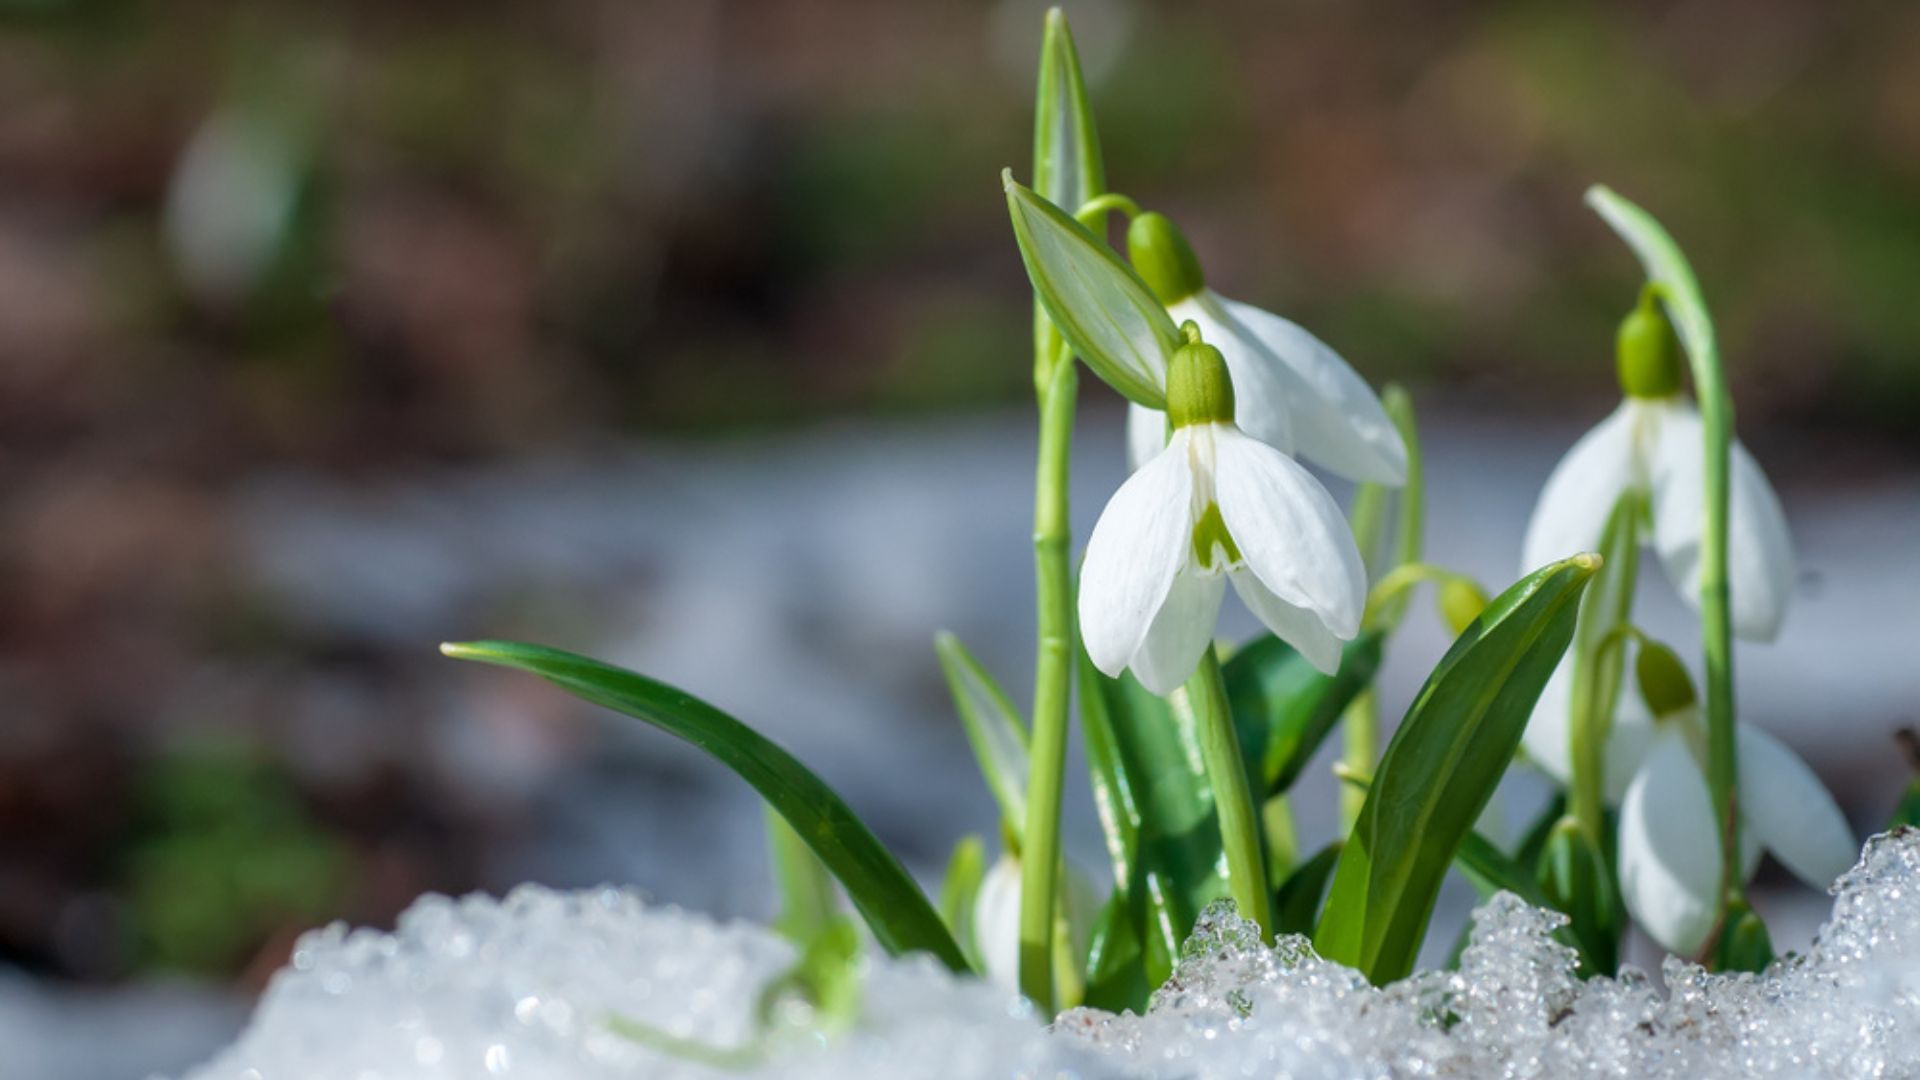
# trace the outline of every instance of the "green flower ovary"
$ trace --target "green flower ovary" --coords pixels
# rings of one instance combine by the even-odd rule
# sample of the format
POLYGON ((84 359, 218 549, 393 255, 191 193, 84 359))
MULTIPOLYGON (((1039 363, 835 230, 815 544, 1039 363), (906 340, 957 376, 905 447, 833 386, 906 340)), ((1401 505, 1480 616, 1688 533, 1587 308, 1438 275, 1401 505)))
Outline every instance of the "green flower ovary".
POLYGON ((1196 562, 1203 569, 1214 569, 1213 557, 1216 550, 1223 551, 1228 566, 1237 564, 1242 561, 1242 556, 1226 527, 1217 502, 1210 502, 1192 529, 1192 541, 1196 562))

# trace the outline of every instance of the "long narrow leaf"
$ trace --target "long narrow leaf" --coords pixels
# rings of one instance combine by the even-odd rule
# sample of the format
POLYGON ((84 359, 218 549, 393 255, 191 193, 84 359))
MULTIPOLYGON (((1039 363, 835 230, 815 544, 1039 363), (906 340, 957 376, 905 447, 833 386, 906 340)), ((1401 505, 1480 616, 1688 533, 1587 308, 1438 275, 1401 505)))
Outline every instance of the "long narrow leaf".
POLYGON ((1314 940, 1323 956, 1357 968, 1378 984, 1393 981, 1411 972, 1445 871, 1516 752, 1522 732, 1540 692, 1571 638, 1578 598, 1598 564, 1596 556, 1580 555, 1535 571, 1497 598, 1451 647, 1416 698, 1382 758, 1356 824, 1345 845, 1314 940))
POLYGON ((936 651, 975 758, 996 801, 1010 836, 1018 836, 1026 819, 1026 795, 1029 732, 1010 699, 953 634, 943 631, 935 637, 936 651))
POLYGON ((450 657, 517 669, 540 676, 579 698, 649 723, 706 751, 750 784, 777 810, 833 873, 882 946, 893 954, 927 951, 956 972, 971 969, 940 916, 903 867, 830 787, 781 747, 725 713, 691 695, 641 675, 563 651, 513 642, 475 642, 443 645, 441 650, 450 657))
POLYGON ((1322 674, 1277 636, 1266 635, 1238 649, 1223 666, 1223 675, 1255 791, 1269 796, 1289 789, 1357 694, 1370 685, 1382 656, 1382 636, 1368 631, 1345 647, 1340 667, 1333 676, 1322 674))

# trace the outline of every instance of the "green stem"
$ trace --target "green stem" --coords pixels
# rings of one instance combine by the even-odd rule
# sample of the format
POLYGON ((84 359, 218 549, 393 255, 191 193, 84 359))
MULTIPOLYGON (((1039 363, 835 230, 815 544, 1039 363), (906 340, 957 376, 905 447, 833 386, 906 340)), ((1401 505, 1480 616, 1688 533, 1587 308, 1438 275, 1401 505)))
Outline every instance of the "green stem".
POLYGON ((1570 812, 1594 850, 1605 850, 1605 753, 1623 674, 1625 650, 1617 646, 1624 627, 1628 627, 1637 576, 1641 530, 1641 497, 1633 491, 1621 495, 1608 518, 1601 545, 1604 561, 1597 580, 1584 594, 1575 631, 1569 705, 1570 812))
POLYGON ((1073 594, 1069 556, 1069 459, 1077 393, 1077 372, 1071 358, 1062 358, 1054 367, 1041 406, 1036 492, 1034 537, 1038 636, 1026 820, 1021 848, 1020 981, 1021 990, 1050 1016, 1054 998, 1052 937, 1060 861, 1059 830, 1067 737, 1070 684, 1073 670, 1073 594))
POLYGON ((1216 650, 1208 647, 1197 670, 1183 689, 1194 712, 1202 757, 1214 798, 1228 870, 1229 892, 1243 918, 1254 920, 1266 940, 1272 937, 1272 921, 1259 822, 1216 650))
MULTIPOLYGON (((1348 706, 1342 721, 1344 732, 1344 750, 1342 762, 1354 775, 1371 778, 1378 759, 1378 712, 1375 691, 1369 687, 1356 695, 1348 706)), ((1340 836, 1349 835, 1365 801, 1366 790, 1350 785, 1342 784, 1339 791, 1340 819, 1340 836)))

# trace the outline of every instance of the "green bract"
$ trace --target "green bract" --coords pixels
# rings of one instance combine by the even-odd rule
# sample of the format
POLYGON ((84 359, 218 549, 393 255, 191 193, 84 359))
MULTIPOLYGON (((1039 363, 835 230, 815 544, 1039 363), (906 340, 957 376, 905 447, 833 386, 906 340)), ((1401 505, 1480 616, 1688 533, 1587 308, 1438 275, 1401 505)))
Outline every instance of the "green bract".
POLYGON ((1145 283, 1106 244, 1062 209, 1015 181, 1009 171, 1002 175, 1013 228, 1030 280, 1042 305, 1071 348, 1100 378, 1129 399, 1155 409, 1164 409, 1167 362, 1183 342, 1177 328, 1145 283))
POLYGON ((1535 701, 1572 636, 1579 596, 1600 561, 1593 555, 1581 555, 1538 569, 1500 595, 1448 651, 1422 688, 1384 754, 1342 856, 1313 941, 1323 956, 1359 969, 1377 984, 1395 980, 1411 972, 1447 866, 1470 831, 1516 751, 1535 701))

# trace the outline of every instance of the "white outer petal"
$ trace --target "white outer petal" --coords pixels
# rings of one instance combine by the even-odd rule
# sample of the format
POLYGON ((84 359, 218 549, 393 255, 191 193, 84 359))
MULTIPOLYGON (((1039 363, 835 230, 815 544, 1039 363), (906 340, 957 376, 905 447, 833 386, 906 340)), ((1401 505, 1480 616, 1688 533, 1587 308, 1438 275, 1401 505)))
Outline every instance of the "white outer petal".
POLYGON ((1166 412, 1129 402, 1126 424, 1126 438, 1129 470, 1137 470, 1159 453, 1167 445, 1169 435, 1166 412))
POLYGON ((1090 536, 1082 569, 1078 605, 1081 636, 1096 667, 1114 677, 1125 668, 1146 637, 1191 549, 1194 478, 1188 455, 1189 434, 1183 431, 1155 458, 1125 481, 1109 502, 1090 536))
POLYGON ((983 878, 975 898, 973 917, 973 932, 975 944, 990 980, 1006 989, 1018 991, 1019 935, 1021 883, 1021 866, 1016 858, 1003 854, 983 878))
POLYGON ((1220 298, 1207 290, 1171 305, 1167 310, 1177 324, 1191 319, 1199 326, 1204 341, 1219 349, 1228 367, 1235 395, 1235 424, 1250 436, 1290 454, 1295 448, 1294 402, 1297 380, 1291 379, 1284 364, 1270 354, 1222 308, 1220 298))
POLYGON ((1275 634, 1290 645, 1322 673, 1330 675, 1337 672, 1342 658, 1342 641, 1331 633, 1317 615, 1280 599, 1264 586, 1254 574, 1243 568, 1231 572, 1230 579, 1235 591, 1250 610, 1275 634))
POLYGON ((1287 455, 1224 425, 1214 428, 1214 489, 1222 518, 1249 571, 1278 599, 1314 614, 1335 639, 1350 640, 1357 634, 1366 592, 1365 571, 1350 528, 1339 507, 1318 480, 1287 455))
POLYGON ((1223 575, 1188 571, 1177 576, 1157 616, 1129 664, 1141 684, 1162 697, 1184 684, 1194 672, 1204 652, 1212 642, 1225 585, 1223 575))
POLYGON ((1743 723, 1737 727, 1740 801, 1745 832, 1752 834, 1794 874, 1815 888, 1826 888, 1855 862, 1858 846, 1842 812, 1811 768, 1785 745, 1765 730, 1743 723))
POLYGON ((1616 500, 1635 481, 1635 402, 1627 401, 1577 440, 1555 467, 1542 490, 1526 531, 1521 566, 1523 573, 1571 555, 1597 549, 1616 500))
MULTIPOLYGON (((1731 448, 1729 479, 1729 584, 1733 631, 1742 638, 1765 641, 1775 637, 1783 620, 1796 571, 1793 544, 1779 500, 1758 464, 1736 439, 1731 448)), ((1654 543, 1669 579, 1690 605, 1698 606, 1701 540, 1704 521, 1704 425, 1695 406, 1676 400, 1655 405, 1662 412, 1652 468, 1654 543)))
POLYGON ((1336 351, 1298 324, 1262 309, 1205 292, 1202 297, 1216 305, 1224 321, 1237 329, 1239 337, 1250 344, 1250 359, 1276 367, 1297 453, 1350 480, 1397 486, 1405 482, 1407 463, 1406 445, 1371 387, 1336 351))
POLYGON ((1713 927, 1722 864, 1708 790, 1699 768, 1676 725, 1667 724, 1655 733, 1648 757, 1626 792, 1619 819, 1619 875, 1623 898, 1634 919, 1655 941, 1672 952, 1690 955, 1701 949, 1713 927))

